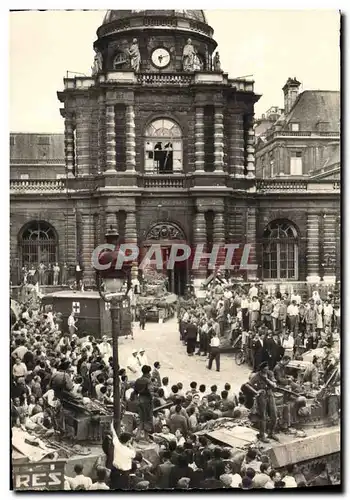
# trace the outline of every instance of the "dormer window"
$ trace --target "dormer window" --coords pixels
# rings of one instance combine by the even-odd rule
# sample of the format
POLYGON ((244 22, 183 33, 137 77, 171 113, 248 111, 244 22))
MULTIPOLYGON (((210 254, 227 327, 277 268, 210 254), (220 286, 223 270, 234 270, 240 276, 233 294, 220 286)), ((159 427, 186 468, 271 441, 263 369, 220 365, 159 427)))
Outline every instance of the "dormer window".
POLYGON ((294 132, 298 132, 299 130, 299 123, 291 123, 291 130, 294 132))

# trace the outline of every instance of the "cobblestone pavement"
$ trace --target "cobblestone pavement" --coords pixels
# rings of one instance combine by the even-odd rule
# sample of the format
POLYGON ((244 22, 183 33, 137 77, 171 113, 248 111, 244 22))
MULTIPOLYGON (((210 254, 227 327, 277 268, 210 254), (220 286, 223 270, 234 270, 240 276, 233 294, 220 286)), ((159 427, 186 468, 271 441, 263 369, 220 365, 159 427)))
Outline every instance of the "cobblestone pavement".
POLYGON ((238 392, 241 385, 247 381, 250 370, 247 365, 237 366, 235 362, 232 354, 221 354, 221 372, 216 372, 215 362, 210 372, 206 367, 207 361, 204 356, 195 356, 189 357, 186 352, 186 348, 179 339, 177 318, 174 318, 163 324, 153 323, 147 323, 144 331, 141 330, 136 322, 134 325, 134 341, 130 338, 126 339, 123 337, 119 338, 119 350, 120 366, 125 368, 127 359, 131 354, 133 348, 139 349, 141 347, 145 349, 149 364, 153 367, 153 363, 158 360, 161 364, 161 377, 168 376, 171 385, 180 381, 184 384, 184 388, 188 387, 191 381, 197 381, 198 384, 202 383, 206 384, 208 390, 211 385, 216 384, 219 390, 223 390, 225 382, 230 383, 233 391, 238 392))

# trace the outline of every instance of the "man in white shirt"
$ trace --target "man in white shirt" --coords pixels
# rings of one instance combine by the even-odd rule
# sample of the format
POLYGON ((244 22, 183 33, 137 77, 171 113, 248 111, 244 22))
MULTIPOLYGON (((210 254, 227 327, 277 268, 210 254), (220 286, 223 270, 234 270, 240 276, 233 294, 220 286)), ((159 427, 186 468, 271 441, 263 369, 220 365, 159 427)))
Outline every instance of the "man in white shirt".
POLYGON ((324 323, 324 327, 329 326, 331 326, 332 319, 333 313, 333 306, 328 302, 330 301, 326 300, 323 308, 324 318, 323 316, 324 323))
POLYGON ((69 485, 71 490, 77 490, 77 489, 82 487, 83 489, 88 490, 92 485, 92 479, 83 475, 83 465, 77 463, 74 467, 74 471, 76 475, 74 478, 69 477, 65 476, 65 480, 67 481, 69 485))
POLYGON ((137 357, 140 367, 141 370, 143 366, 148 365, 149 365, 148 361, 147 356, 145 353, 145 349, 141 347, 138 353, 137 357))
POLYGON ((138 351, 135 349, 133 349, 132 354, 129 358, 127 362, 128 376, 129 380, 135 380, 139 377, 140 373, 140 366, 137 357, 138 351))
POLYGON ((258 288, 253 284, 250 288, 248 294, 250 299, 254 298, 252 297, 257 297, 258 295, 258 288))
POLYGON ((119 439, 115 431, 113 423, 112 422, 111 429, 114 449, 113 464, 110 477, 111 485, 110 489, 115 490, 126 490, 128 487, 128 478, 132 465, 132 461, 135 457, 136 453, 130 443, 131 435, 125 433, 121 433, 119 439))
POLYGON ((289 322, 289 327, 291 332, 295 333, 296 331, 297 322, 299 315, 299 308, 297 304, 295 299, 293 299, 291 303, 287 308, 287 315, 289 322))
POLYGON ((257 323, 259 319, 260 307, 260 303, 256 295, 254 295, 249 305, 250 319, 250 328, 252 329, 257 323))
POLYGON ((68 318, 68 322, 67 320, 68 325, 68 329, 71 336, 74 334, 77 329, 77 328, 75 325, 76 321, 74 317, 74 311, 72 311, 72 312, 68 318))
POLYGON ((210 342, 210 349, 209 360, 207 368, 211 370, 214 359, 215 359, 216 367, 216 371, 220 373, 220 340, 218 336, 217 332, 214 331, 214 334, 210 342))
POLYGON ((300 305, 301 301, 301 296, 297 293, 293 291, 291 295, 291 302, 295 301, 298 306, 300 305))
POLYGON ((102 467, 98 467, 96 471, 97 479, 97 481, 90 486, 88 490, 108 490, 110 489, 108 485, 106 483, 106 479, 107 473, 106 469, 102 467))
POLYGON ((103 360, 106 365, 108 366, 109 358, 113 356, 113 350, 111 345, 108 341, 107 335, 102 337, 102 342, 100 343, 98 347, 103 360))

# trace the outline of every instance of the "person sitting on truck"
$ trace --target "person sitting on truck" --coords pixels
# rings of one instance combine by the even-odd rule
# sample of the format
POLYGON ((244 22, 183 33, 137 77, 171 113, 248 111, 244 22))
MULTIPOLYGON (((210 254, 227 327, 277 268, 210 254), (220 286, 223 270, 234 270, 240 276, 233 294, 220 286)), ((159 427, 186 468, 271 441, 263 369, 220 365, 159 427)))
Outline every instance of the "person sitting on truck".
POLYGON ((311 382, 314 387, 316 388, 319 386, 320 376, 319 370, 321 366, 321 359, 314 355, 313 359, 312 364, 306 368, 303 374, 302 378, 303 382, 311 382))

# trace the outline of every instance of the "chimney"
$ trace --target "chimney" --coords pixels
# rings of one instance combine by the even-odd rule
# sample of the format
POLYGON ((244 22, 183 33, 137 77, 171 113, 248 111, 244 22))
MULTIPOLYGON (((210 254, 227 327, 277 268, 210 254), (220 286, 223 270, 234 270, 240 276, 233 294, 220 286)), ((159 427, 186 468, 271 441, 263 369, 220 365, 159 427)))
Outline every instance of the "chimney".
POLYGON ((284 93, 284 114, 288 114, 292 108, 297 98, 299 92, 299 88, 301 84, 295 77, 293 78, 289 77, 286 83, 282 89, 284 93))

